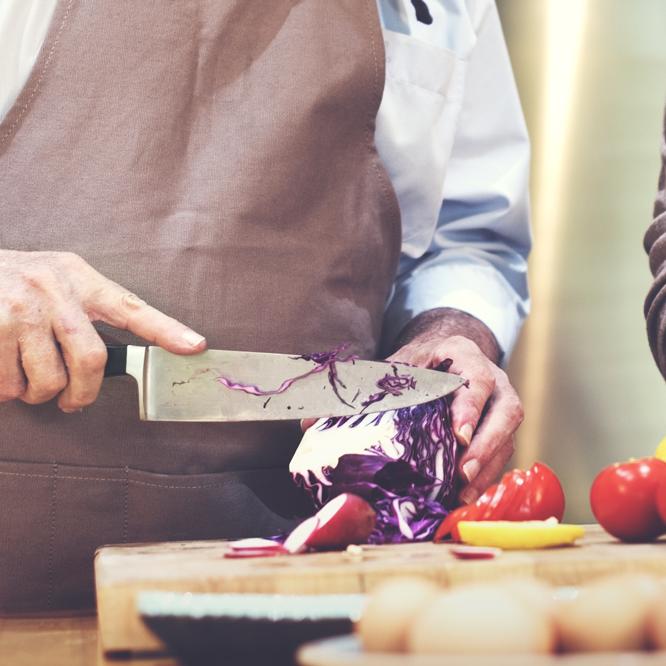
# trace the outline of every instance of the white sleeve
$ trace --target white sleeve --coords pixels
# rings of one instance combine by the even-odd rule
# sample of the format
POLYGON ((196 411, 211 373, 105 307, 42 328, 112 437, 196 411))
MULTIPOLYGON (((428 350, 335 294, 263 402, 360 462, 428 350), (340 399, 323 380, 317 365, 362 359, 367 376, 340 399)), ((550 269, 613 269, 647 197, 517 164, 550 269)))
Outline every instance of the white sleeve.
POLYGON ((385 316, 386 339, 392 340, 410 320, 422 312, 433 308, 450 307, 465 311, 484 322, 494 334, 503 352, 503 363, 507 360, 529 308, 527 281, 527 257, 531 244, 528 186, 529 176, 529 140, 495 3, 489 2, 479 20, 477 40, 468 60, 463 98, 444 186, 444 198, 433 239, 427 252, 416 259, 402 258, 400 272, 385 316))

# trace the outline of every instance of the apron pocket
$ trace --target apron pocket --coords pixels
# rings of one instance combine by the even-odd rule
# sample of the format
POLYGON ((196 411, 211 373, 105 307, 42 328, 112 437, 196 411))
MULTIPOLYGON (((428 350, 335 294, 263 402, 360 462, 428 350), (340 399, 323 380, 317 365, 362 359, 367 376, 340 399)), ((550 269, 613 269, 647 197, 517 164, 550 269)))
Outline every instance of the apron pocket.
POLYGON ((94 607, 92 562, 95 549, 100 543, 123 540, 123 508, 126 480, 124 470, 67 466, 51 463, 0 462, 1 539, 0 544, 0 612, 11 613, 94 607))
POLYGON ((222 538, 238 538, 248 536, 266 536, 290 529, 294 521, 289 516, 298 513, 298 492, 285 469, 261 469, 210 474, 182 475, 168 475, 128 469, 128 520, 127 541, 134 542, 222 538))
POLYGON ((308 506, 285 469, 261 469, 210 474, 179 475, 154 473, 126 468, 114 468, 0 461, 0 572, 0 613, 17 613, 94 607, 93 561, 95 550, 102 545, 135 542, 267 536, 290 530, 298 513, 307 512, 308 506))

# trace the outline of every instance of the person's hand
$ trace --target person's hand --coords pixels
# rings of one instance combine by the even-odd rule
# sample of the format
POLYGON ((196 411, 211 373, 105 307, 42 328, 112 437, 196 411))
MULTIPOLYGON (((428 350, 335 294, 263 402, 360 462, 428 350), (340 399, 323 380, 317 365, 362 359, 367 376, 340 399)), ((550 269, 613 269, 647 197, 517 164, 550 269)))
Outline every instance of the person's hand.
POLYGON ((105 346, 92 324, 95 320, 131 332, 174 353, 189 354, 201 351, 206 347, 205 339, 183 324, 148 305, 135 295, 101 275, 77 255, 63 252, 23 252, 0 250, 0 401, 19 399, 31 405, 46 402, 58 395, 58 406, 65 412, 76 411, 92 403, 98 395, 107 358, 105 346))
POLYGON ((523 419, 522 403, 504 371, 494 362, 499 354, 494 337, 483 324, 469 315, 447 309, 427 317, 399 340, 402 344, 387 360, 409 363, 416 366, 435 368, 448 358, 453 361, 448 371, 460 375, 468 380, 470 386, 458 389, 454 395, 451 406, 452 427, 459 443, 467 448, 458 460, 458 471, 465 484, 460 494, 461 501, 472 503, 494 481, 514 452, 514 434, 523 419), (457 333, 449 335, 450 331, 465 331, 464 335, 457 333))

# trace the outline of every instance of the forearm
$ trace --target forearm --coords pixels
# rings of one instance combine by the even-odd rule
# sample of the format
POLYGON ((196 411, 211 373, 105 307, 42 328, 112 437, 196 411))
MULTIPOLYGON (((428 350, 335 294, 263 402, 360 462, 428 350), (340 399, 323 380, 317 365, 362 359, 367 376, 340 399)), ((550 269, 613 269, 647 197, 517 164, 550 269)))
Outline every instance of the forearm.
POLYGON ((659 182, 659 190, 655 204, 654 213, 654 221, 646 233, 644 241, 645 248, 649 255, 650 269, 655 279, 645 301, 645 310, 648 338, 653 355, 662 374, 666 379, 666 181, 666 115, 664 125, 664 139, 662 143, 662 167, 659 182))
POLYGON ((453 336, 461 336, 469 339, 476 343, 483 353, 494 363, 499 363, 500 350, 497 342, 493 334, 485 324, 475 317, 467 313, 451 308, 435 308, 422 313, 410 321, 403 329, 396 340, 391 353, 416 340, 423 342, 441 342, 453 336))

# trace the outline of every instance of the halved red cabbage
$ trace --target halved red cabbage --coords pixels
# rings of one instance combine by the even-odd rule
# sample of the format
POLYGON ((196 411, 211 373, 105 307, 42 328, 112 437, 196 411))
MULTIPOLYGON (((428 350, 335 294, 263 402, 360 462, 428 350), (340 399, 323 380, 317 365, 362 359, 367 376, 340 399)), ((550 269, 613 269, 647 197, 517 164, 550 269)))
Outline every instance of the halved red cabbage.
POLYGON ((425 404, 373 414, 321 419, 306 432, 290 464, 290 471, 295 481, 309 492, 317 509, 340 493, 349 492, 365 498, 377 512, 377 526, 369 538, 369 543, 394 543, 406 541, 422 541, 431 539, 437 527, 455 502, 455 464, 456 444, 451 425, 448 399, 442 398, 425 404))

